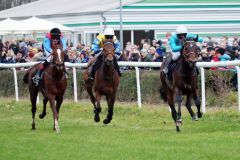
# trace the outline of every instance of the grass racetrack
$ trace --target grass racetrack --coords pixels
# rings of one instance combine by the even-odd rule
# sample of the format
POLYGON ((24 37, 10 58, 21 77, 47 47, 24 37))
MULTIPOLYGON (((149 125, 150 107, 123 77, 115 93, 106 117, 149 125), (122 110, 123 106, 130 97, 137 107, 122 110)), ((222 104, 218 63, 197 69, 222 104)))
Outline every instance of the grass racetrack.
POLYGON ((36 131, 31 131, 31 109, 29 100, 23 100, 16 102, 12 99, 6 99, 0 98, 0 160, 41 160, 45 159, 50 160, 93 160, 97 159, 102 160, 150 160, 154 159, 158 160, 162 159, 166 160, 170 159, 193 160, 218 160, 223 159, 240 160, 239 150, 240 138, 240 114, 236 108, 207 108, 207 112, 200 121, 193 122, 184 106, 182 116, 183 124, 181 133, 176 133, 174 124, 167 106, 156 106, 144 104, 142 109, 138 109, 136 103, 122 103, 116 102, 112 122, 108 125, 104 125, 102 122, 106 115, 106 102, 102 104, 101 122, 96 124, 93 120, 93 112, 92 105, 86 100, 76 103, 69 101, 64 101, 60 113, 59 125, 61 130, 60 134, 56 134, 52 129, 53 125, 52 113, 49 106, 47 106, 47 116, 42 120, 38 119, 38 115, 41 111, 43 105, 39 103, 36 118, 36 131))

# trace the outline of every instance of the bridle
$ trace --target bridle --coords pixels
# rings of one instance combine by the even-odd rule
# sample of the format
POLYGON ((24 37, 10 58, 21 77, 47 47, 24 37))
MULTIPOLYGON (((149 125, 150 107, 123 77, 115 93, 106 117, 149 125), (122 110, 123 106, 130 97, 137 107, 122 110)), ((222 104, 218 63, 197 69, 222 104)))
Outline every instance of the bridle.
MULTIPOLYGON (((109 56, 107 55, 112 55, 114 58, 114 52, 111 52, 105 53, 103 49, 104 54, 103 52, 104 56, 103 55, 104 61, 108 61, 107 57, 109 56)), ((108 44, 112 45, 113 47, 113 43, 108 41, 109 42, 105 42, 104 45, 104 46, 108 44)))
POLYGON ((198 53, 196 53, 197 49, 196 47, 196 51, 186 52, 188 53, 184 52, 185 50, 184 51, 186 44, 191 43, 195 43, 193 45, 197 45, 195 44, 197 42, 193 41, 185 41, 183 44, 182 54, 184 57, 185 61, 190 62, 195 62, 199 59, 197 57, 199 56, 200 52, 198 53), (193 61, 192 57, 194 56, 195 58, 193 61), (193 56, 191 56, 192 54, 193 56))

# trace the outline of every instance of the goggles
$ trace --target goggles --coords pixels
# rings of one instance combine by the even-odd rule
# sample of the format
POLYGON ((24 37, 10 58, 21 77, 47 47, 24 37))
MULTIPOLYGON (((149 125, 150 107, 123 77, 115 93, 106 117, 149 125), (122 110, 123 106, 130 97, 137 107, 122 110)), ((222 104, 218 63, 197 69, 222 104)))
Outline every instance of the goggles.
POLYGON ((105 35, 105 39, 113 39, 113 35, 105 35))

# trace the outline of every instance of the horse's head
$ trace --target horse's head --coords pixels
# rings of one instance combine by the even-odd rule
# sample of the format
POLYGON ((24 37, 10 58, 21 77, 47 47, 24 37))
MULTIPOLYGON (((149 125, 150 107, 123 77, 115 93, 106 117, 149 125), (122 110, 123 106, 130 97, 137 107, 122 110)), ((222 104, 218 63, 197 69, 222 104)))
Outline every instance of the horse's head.
POLYGON ((62 45, 52 45, 52 51, 53 49, 52 54, 52 62, 55 67, 59 70, 62 70, 64 67, 64 54, 62 45))
POLYGON ((113 40, 105 40, 104 43, 103 49, 103 53, 104 61, 107 62, 108 65, 113 63, 114 58, 115 54, 115 49, 114 45, 113 40))
POLYGON ((183 58, 184 56, 185 61, 190 62, 190 63, 197 62, 199 57, 200 51, 200 50, 196 43, 196 39, 188 39, 184 40, 182 52, 183 58))

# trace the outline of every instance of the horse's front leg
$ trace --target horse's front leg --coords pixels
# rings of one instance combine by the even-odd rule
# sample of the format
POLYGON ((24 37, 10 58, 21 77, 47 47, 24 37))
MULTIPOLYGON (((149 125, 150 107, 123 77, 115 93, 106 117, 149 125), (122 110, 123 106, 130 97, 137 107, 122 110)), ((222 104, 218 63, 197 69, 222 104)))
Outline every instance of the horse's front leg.
POLYGON ((182 125, 181 112, 182 98, 182 92, 180 90, 176 88, 175 90, 175 94, 178 105, 177 119, 176 124, 178 126, 182 125))
POLYGON ((113 110, 115 101, 115 93, 109 96, 106 96, 106 98, 108 106, 108 112, 107 116, 103 122, 105 124, 107 124, 111 122, 113 114, 113 110))
POLYGON ((41 114, 39 114, 39 118, 42 119, 46 116, 46 107, 48 100, 47 96, 46 98, 45 96, 43 99, 43 110, 41 114))
POLYGON ((198 90, 196 88, 193 93, 193 98, 195 102, 195 104, 197 108, 197 114, 198 118, 201 118, 202 117, 202 113, 200 108, 201 104, 200 98, 198 94, 198 90))
POLYGON ((177 124, 177 113, 175 108, 174 99, 174 93, 172 91, 168 91, 166 92, 167 100, 167 101, 171 109, 171 111, 172 117, 176 126, 176 131, 179 132, 180 132, 180 129, 178 125, 177 124))
POLYGON ((191 116, 193 121, 197 121, 198 119, 198 118, 194 112, 193 111, 191 107, 192 103, 191 105, 191 96, 189 93, 187 96, 186 103, 186 107, 188 110, 191 116))
POLYGON ((29 88, 30 92, 30 97, 32 106, 31 110, 32 114, 32 130, 35 130, 36 129, 35 124, 35 119, 36 107, 36 103, 38 92, 39 90, 36 88, 29 88))
POLYGON ((97 104, 98 105, 94 106, 94 111, 95 115, 94 118, 95 122, 99 122, 100 121, 100 117, 99 114, 101 111, 101 106, 100 102, 101 98, 101 94, 97 91, 96 92, 96 100, 97 104))
POLYGON ((58 119, 59 117, 59 113, 61 105, 63 101, 63 95, 61 95, 57 97, 56 100, 56 108, 58 115, 58 119))
POLYGON ((55 96, 53 95, 49 95, 48 97, 51 108, 53 113, 53 117, 54 123, 53 129, 58 133, 60 132, 60 130, 58 122, 58 114, 55 103, 55 96))

